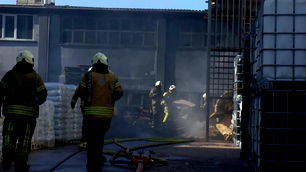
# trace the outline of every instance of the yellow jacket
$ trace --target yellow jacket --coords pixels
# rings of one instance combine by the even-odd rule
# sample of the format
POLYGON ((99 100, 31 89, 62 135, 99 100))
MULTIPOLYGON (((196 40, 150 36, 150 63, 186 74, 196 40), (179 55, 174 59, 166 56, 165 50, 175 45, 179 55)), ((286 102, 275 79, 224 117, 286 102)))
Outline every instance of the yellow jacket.
POLYGON ((123 90, 117 76, 111 71, 105 73, 101 73, 93 71, 90 71, 85 74, 82 79, 78 86, 72 99, 72 103, 75 103, 79 97, 84 101, 83 110, 84 115, 86 118, 105 119, 111 119, 113 115, 115 102, 117 100, 123 95, 123 90))

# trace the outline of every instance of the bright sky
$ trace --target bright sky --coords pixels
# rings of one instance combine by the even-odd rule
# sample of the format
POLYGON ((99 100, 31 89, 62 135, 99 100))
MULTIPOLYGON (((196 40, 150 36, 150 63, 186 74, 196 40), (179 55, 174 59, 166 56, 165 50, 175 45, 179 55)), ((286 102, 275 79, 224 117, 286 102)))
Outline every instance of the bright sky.
MULTIPOLYGON (((84 6, 91 7, 98 7, 119 8, 145 8, 164 9, 183 9, 200 10, 207 9, 207 5, 206 0, 55 0, 55 4, 58 5, 84 6)), ((16 4, 16 0, 0 0, 0 4, 16 4)))

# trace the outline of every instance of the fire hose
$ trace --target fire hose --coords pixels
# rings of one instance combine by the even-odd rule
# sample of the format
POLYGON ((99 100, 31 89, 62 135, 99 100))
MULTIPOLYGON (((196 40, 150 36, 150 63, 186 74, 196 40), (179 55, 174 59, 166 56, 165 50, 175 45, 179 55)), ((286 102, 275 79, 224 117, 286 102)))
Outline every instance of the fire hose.
MULTIPOLYGON (((150 155, 154 153, 152 153, 148 156, 144 155, 143 149, 151 148, 155 147, 182 143, 192 142, 195 140, 189 139, 166 138, 126 138, 118 139, 120 138, 116 139, 113 139, 105 140, 105 145, 114 143, 116 145, 122 149, 120 150, 115 152, 104 150, 103 149, 103 154, 109 155, 112 156, 112 160, 109 162, 114 166, 118 164, 126 164, 132 166, 136 166, 137 168, 136 172, 140 172, 143 171, 146 166, 163 165, 167 165, 168 161, 165 159, 150 155), (122 144, 122 142, 127 142, 130 141, 143 141, 158 142, 160 143, 141 145, 133 147, 128 147, 122 144), (118 158, 122 158, 121 157, 127 158, 127 160, 118 160, 118 158), (134 154, 133 151, 137 151, 138 150, 142 150, 137 153, 139 154, 134 154)), ((73 157, 86 149, 86 143, 81 143, 79 147, 84 149, 80 150, 79 150, 71 154, 58 163, 49 170, 49 172, 53 172, 54 171, 60 166, 67 161, 73 157)))
MULTIPOLYGON (((191 142, 195 140, 187 139, 165 138, 128 138, 126 139, 119 139, 107 140, 104 142, 109 143, 113 143, 119 147, 121 148, 121 149, 115 152, 108 151, 104 150, 103 153, 112 156, 112 160, 110 161, 111 165, 115 166, 119 164, 126 164, 130 166, 136 166, 137 168, 136 172, 140 172, 144 170, 144 168, 148 166, 151 167, 157 165, 167 165, 168 161, 165 159, 154 156, 152 156, 153 152, 154 151, 149 151, 150 153, 148 156, 144 154, 144 149, 156 147, 169 145, 174 144, 191 142), (158 142, 160 143, 149 144, 136 146, 134 147, 129 147, 119 142, 126 142, 128 141, 143 141, 158 142), (133 151, 138 151, 136 150, 140 150, 137 155, 133 151), (125 160, 120 160, 120 158, 125 158, 125 160)), ((83 143, 82 147, 84 148, 87 146, 83 143)))

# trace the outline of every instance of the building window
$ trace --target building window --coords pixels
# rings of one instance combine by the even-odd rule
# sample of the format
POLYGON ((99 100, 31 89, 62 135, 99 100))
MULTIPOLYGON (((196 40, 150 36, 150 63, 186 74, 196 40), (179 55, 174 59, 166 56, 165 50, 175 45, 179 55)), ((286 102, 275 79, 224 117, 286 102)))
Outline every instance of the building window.
POLYGON ((120 33, 118 32, 110 32, 109 35, 109 39, 110 37, 109 42, 112 46, 113 45, 118 45, 120 42, 120 33))
POLYGON ((74 36, 74 42, 77 43, 82 43, 83 41, 83 36, 84 38, 83 33, 83 31, 74 31, 73 38, 74 36))
POLYGON ((97 43, 100 44, 107 44, 108 41, 107 36, 107 32, 98 32, 97 35, 98 33, 97 38, 97 43))
POLYGON ((132 36, 131 32, 122 32, 121 35, 121 44, 131 44, 132 40, 132 36))
POLYGON ((68 42, 72 42, 72 31, 65 31, 64 30, 63 35, 62 37, 63 41, 68 42))
POLYGON ((207 38, 207 33, 205 25, 205 23, 199 22, 184 22, 186 23, 182 23, 180 27, 180 35, 179 44, 181 48, 194 48, 199 49, 206 48, 207 46, 207 42, 206 44, 207 38))
POLYGON ((5 32, 4 37, 7 38, 14 38, 14 34, 15 22, 15 17, 13 16, 5 16, 5 25, 4 30, 5 28, 4 34, 5 32))
POLYGON ((87 31, 85 34, 85 42, 90 44, 91 42, 92 44, 96 43, 96 32, 92 31, 87 31))
POLYGON ((0 15, 0 38, 2 38, 2 29, 3 31, 2 26, 2 22, 3 18, 2 20, 2 15, 0 15))
POLYGON ((32 39, 33 29, 33 17, 31 16, 18 16, 17 19, 17 39, 32 39))
POLYGON ((203 45, 204 41, 204 35, 203 34, 195 33, 192 35, 192 47, 201 47, 205 46, 203 45))
POLYGON ((133 40, 132 44, 137 45, 142 45, 143 43, 143 34, 141 33, 134 33, 133 36, 133 40))
POLYGON ((128 18, 120 19, 116 18, 112 19, 106 18, 84 17, 72 17, 66 16, 61 19, 61 36, 62 43, 69 44, 88 45, 123 46, 152 47, 156 47, 156 38, 157 22, 153 20, 137 19, 132 19, 128 18))
POLYGON ((180 37, 180 46, 183 47, 191 47, 191 42, 192 38, 191 40, 191 34, 181 34, 180 37))
POLYGON ((0 37, 1 39, 26 40, 32 40, 33 38, 33 16, 21 15, 0 15, 0 37))

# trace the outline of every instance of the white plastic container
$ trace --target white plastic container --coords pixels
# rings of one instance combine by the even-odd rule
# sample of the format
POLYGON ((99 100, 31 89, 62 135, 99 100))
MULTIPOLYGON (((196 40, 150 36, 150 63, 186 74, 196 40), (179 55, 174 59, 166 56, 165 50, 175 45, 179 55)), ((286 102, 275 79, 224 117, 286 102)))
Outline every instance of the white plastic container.
POLYGON ((258 16, 255 43, 255 50, 253 53, 253 75, 257 80, 284 81, 306 81, 306 30, 305 32, 306 24, 306 0, 265 0, 262 5, 262 9, 258 16))

